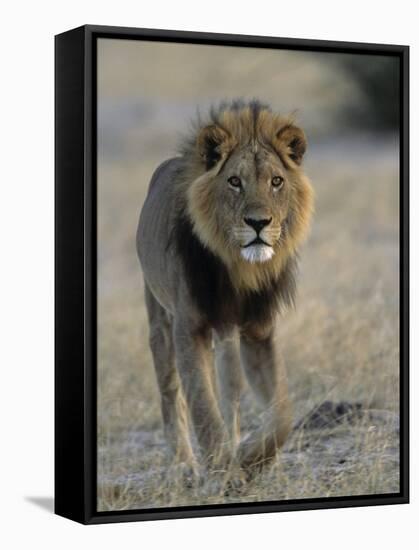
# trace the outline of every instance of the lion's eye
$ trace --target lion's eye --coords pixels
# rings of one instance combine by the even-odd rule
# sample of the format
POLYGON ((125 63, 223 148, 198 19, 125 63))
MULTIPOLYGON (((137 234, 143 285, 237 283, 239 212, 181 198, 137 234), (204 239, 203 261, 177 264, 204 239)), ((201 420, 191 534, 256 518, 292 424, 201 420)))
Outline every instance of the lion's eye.
POLYGON ((284 182, 284 178, 283 178, 280 176, 276 176, 272 178, 271 183, 274 188, 277 189, 281 188, 284 182))
POLYGON ((241 179, 239 177, 235 176, 232 176, 227 180, 230 185, 235 188, 240 188, 242 185, 241 179))

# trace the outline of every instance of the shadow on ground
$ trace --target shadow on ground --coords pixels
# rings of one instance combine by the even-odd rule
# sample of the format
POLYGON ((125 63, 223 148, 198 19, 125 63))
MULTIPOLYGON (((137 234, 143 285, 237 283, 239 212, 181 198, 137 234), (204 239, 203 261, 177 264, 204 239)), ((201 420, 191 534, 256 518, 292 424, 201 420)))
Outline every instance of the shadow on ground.
POLYGON ((52 497, 36 497, 29 496, 25 497, 25 499, 28 503, 29 502, 50 513, 54 513, 54 498, 52 497))

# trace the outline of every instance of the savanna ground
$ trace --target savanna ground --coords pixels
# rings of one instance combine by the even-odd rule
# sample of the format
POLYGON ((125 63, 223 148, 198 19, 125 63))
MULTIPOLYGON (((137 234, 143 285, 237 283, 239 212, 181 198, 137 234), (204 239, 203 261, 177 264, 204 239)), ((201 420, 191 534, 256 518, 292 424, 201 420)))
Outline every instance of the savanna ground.
MULTIPOLYGON (((169 71, 182 54, 153 51, 155 57, 140 56, 137 45, 115 44, 99 50, 99 106, 98 227, 98 510, 113 510, 235 502, 246 502, 399 492, 399 351, 398 144, 394 135, 355 131, 341 132, 336 114, 356 87, 349 77, 345 82, 336 67, 302 54, 282 53, 279 66, 295 79, 277 94, 279 80, 276 72, 261 83, 258 75, 266 74, 266 64, 278 62, 273 52, 264 53, 263 64, 255 51, 235 50, 234 58, 207 50, 188 55, 188 68, 181 83, 169 71), (150 177, 157 164, 174 153, 178 130, 184 129, 200 97, 205 97, 204 105, 220 97, 218 88, 208 76, 213 68, 218 82, 223 82, 223 71, 234 78, 225 85, 223 97, 236 95, 261 96, 278 107, 283 95, 284 111, 304 106, 299 120, 308 132, 310 147, 304 164, 316 190, 316 211, 310 238, 302 249, 297 308, 283 315, 279 327, 294 408, 295 428, 274 463, 241 490, 217 490, 210 475, 200 484, 188 487, 168 464, 162 427, 158 392, 148 344, 148 330, 143 295, 143 281, 135 250, 135 230, 150 177), (194 69, 204 63, 208 69, 199 80, 194 69), (135 99, 136 88, 146 95, 137 103, 135 99), (321 114, 330 113, 321 129, 321 114), (246 94, 237 92, 245 86, 246 94)), ((257 425, 259 412, 248 391, 243 398, 243 431, 257 425)))

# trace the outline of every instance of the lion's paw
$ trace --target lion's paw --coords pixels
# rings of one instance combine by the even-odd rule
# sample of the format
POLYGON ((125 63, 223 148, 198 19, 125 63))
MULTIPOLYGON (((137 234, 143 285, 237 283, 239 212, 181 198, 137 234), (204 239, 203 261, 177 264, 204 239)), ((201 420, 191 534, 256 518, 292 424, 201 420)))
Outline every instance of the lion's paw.
POLYGON ((234 468, 229 470, 215 471, 211 472, 203 487, 203 490, 206 496, 211 497, 222 495, 225 496, 230 496, 233 494, 239 494, 245 487, 247 483, 246 474, 243 470, 234 468))
POLYGON ((202 484, 203 474, 198 465, 184 462, 177 462, 171 464, 168 469, 167 473, 167 477, 175 482, 180 484, 185 487, 190 488, 198 486, 202 484))

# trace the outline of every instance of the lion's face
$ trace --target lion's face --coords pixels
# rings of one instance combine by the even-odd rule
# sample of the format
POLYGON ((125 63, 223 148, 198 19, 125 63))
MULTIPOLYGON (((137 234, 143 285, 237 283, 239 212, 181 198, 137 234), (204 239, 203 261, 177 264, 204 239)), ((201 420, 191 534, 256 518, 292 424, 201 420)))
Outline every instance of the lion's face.
POLYGON ((284 231, 290 202, 289 198, 292 191, 292 182, 288 179, 286 170, 278 156, 265 148, 248 146, 232 153, 220 171, 212 181, 214 188, 214 198, 219 206, 216 211, 217 224, 223 234, 224 239, 232 254, 239 253, 244 260, 251 262, 264 262, 271 259, 281 244, 281 235, 284 231))
POLYGON ((195 231, 202 242, 227 265, 239 285, 257 288, 265 281, 279 274, 287 258, 292 255, 307 233, 311 216, 313 197, 311 185, 301 167, 302 158, 306 148, 306 141, 303 131, 288 120, 273 114, 267 110, 260 110, 256 113, 250 108, 222 113, 216 123, 201 128, 196 141, 196 162, 192 179, 188 184, 187 199, 188 212, 195 231))

